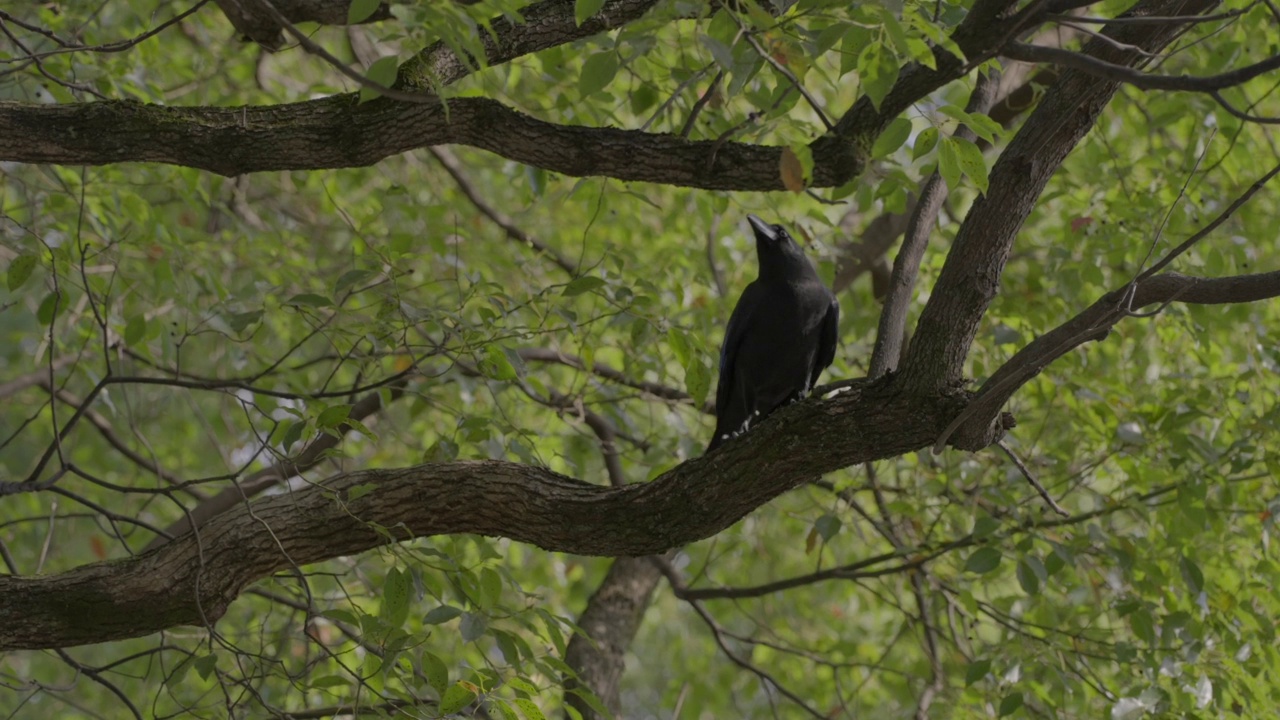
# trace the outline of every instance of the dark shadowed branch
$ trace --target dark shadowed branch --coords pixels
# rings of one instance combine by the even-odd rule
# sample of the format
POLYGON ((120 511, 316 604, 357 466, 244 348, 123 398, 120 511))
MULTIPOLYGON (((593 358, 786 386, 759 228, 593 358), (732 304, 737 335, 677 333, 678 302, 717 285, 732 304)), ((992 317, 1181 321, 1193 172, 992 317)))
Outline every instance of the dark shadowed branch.
MULTIPOLYGON (((948 193, 940 173, 934 172, 923 184, 912 210, 902 245, 895 259, 888 291, 880 319, 868 376, 873 380, 897 369, 902 354, 908 312, 914 292, 918 270, 939 212, 948 193)), ((987 113, 996 100, 999 83, 999 73, 982 75, 977 82, 965 111, 971 113, 987 113)), ((976 140, 976 134, 965 125, 955 131, 955 137, 970 141, 976 140)))
POLYGON ((218 618, 249 584, 277 571, 417 537, 462 533, 506 537, 547 549, 585 555, 634 556, 654 554, 716 534, 772 498, 834 469, 925 448, 964 404, 963 398, 913 398, 904 394, 868 395, 866 390, 851 390, 831 399, 804 401, 780 410, 745 436, 708 456, 684 463, 652 481, 615 488, 588 484, 542 468, 500 461, 436 463, 396 470, 370 470, 341 474, 321 485, 247 502, 206 522, 200 529, 133 558, 86 565, 63 573, 40 577, 0 577, 0 649, 61 647, 140 636, 182 624, 198 624, 218 618))

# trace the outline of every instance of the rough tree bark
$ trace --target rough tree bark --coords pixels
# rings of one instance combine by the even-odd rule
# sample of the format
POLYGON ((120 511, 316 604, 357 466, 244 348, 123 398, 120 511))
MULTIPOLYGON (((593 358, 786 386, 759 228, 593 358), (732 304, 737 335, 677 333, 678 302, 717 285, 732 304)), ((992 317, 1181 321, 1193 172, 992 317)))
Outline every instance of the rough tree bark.
POLYGON ((652 481, 615 488, 592 485, 541 468, 500 461, 440 463, 395 470, 367 470, 339 475, 321 486, 257 500, 213 518, 196 532, 132 558, 91 564, 52 576, 26 577, 0 576, 0 649, 64 647, 140 636, 178 625, 211 625, 247 585, 271 573, 418 537, 462 533, 506 537, 547 549, 584 555, 635 556, 654 554, 716 534, 774 497, 838 468, 926 448, 965 405, 963 396, 912 397, 883 385, 853 389, 829 400, 803 402, 781 410, 747 436, 710 455, 688 461, 652 481))

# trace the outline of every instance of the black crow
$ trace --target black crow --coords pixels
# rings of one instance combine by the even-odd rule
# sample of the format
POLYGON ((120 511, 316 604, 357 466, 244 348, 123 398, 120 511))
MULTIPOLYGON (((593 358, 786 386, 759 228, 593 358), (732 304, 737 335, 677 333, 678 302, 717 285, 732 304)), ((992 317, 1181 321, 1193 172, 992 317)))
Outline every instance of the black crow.
POLYGON ((708 452, 783 405, 805 397, 834 358, 837 341, 839 305, 832 292, 823 284, 803 251, 781 225, 770 225, 753 215, 747 216, 756 237, 759 277, 745 288, 730 318, 720 356, 720 371, 716 399, 717 424, 708 452))

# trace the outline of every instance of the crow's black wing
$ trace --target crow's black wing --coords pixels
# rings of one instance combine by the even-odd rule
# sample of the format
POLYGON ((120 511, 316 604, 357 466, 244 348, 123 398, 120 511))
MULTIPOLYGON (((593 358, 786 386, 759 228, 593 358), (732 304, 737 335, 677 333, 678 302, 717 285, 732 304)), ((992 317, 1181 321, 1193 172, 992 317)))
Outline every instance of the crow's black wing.
POLYGON ((823 370, 833 362, 838 341, 839 305, 838 301, 833 295, 819 331, 819 342, 815 358, 816 362, 812 370, 809 386, 814 387, 823 370))
POLYGON ((758 282, 752 282, 744 290, 730 318, 720 352, 719 375, 716 397, 717 435, 712 441, 713 448, 718 443, 719 431, 731 406, 730 396, 734 383, 735 363, 738 351, 751 325, 753 315, 764 299, 763 286, 758 282))

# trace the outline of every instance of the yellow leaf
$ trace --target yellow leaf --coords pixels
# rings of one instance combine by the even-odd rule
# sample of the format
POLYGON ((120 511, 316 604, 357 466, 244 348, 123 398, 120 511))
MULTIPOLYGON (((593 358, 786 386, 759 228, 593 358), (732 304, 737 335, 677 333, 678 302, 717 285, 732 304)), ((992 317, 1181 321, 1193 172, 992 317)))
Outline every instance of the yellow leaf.
POLYGON ((783 185, 788 190, 795 193, 803 192, 806 186, 804 176, 804 169, 800 159, 790 147, 783 147, 780 160, 780 174, 783 185))

